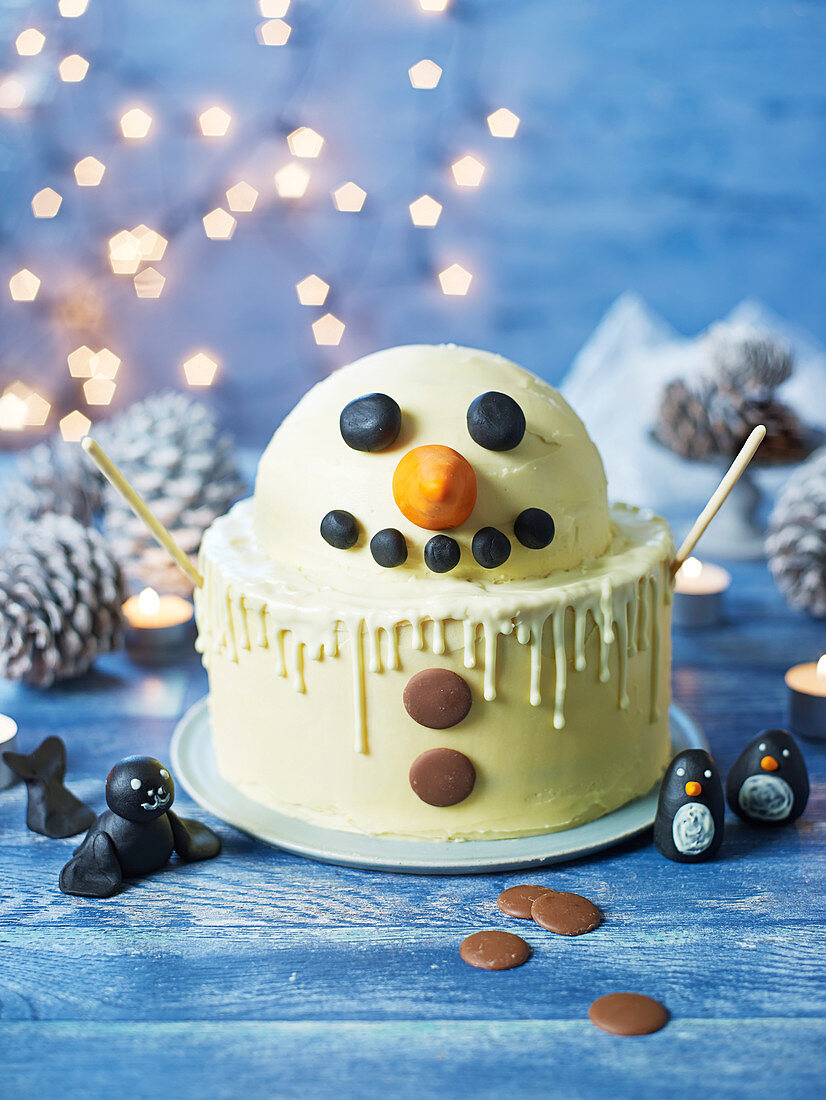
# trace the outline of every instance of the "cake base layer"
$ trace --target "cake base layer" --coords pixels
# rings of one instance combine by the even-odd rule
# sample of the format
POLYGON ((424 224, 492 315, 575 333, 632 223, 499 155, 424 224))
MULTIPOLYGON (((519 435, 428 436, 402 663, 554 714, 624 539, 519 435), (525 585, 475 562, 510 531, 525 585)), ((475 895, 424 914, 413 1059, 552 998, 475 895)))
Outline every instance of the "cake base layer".
POLYGON ((199 642, 210 677, 210 713, 220 774, 249 796, 284 813, 332 827, 380 835, 440 839, 494 839, 567 829, 601 815, 648 791, 662 773, 669 757, 668 702, 670 584, 666 572, 673 548, 666 524, 650 514, 616 506, 613 550, 588 568, 518 585, 496 586, 440 578, 438 590, 422 581, 390 605, 374 592, 336 593, 303 575, 279 579, 255 542, 249 505, 245 501, 212 527, 202 547, 201 564, 207 582, 197 598, 199 642), (403 706, 404 689, 413 674, 436 668, 455 672, 470 687, 471 710, 458 725, 437 731, 420 725, 403 706), (455 806, 433 806, 421 800, 410 786, 409 770, 421 753, 434 748, 456 749, 471 761, 477 778, 470 794, 455 806))

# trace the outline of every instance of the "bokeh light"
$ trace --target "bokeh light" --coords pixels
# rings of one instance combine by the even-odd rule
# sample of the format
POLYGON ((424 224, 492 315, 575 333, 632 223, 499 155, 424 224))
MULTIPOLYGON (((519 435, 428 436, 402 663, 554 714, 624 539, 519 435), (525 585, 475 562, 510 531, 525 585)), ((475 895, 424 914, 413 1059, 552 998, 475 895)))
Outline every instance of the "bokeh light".
POLYGON ((121 117, 119 122, 121 133, 126 140, 141 140, 148 136, 153 121, 152 116, 141 107, 133 107, 125 112, 121 117))
POLYGON ((423 59, 409 68, 408 73, 411 85, 414 89, 427 90, 434 89, 439 85, 443 69, 430 59, 423 59))
POLYGON ((471 154, 466 154, 451 164, 451 169, 455 182, 459 187, 472 188, 479 186, 485 172, 485 166, 480 160, 471 154))
POLYGON ((411 220, 414 226, 421 227, 434 227, 438 222, 443 208, 442 204, 426 193, 409 204, 411 220))
POLYGON ((18 35, 15 41, 15 47, 19 56, 34 56, 40 53, 46 41, 44 34, 35 28, 27 28, 18 35))
POLYGON ((489 114, 486 121, 491 135, 498 138, 513 138, 518 130, 520 119, 516 114, 507 108, 502 107, 489 114))
POLYGON ((59 14, 65 18, 75 18, 83 15, 87 9, 89 0, 59 0, 58 5, 59 14))
POLYGON ((87 187, 94 187, 99 185, 105 172, 105 166, 100 160, 91 155, 84 158, 75 165, 74 170, 74 175, 78 186, 87 187))
POLYGON ((368 193, 362 188, 350 180, 336 189, 332 192, 333 200, 336 209, 342 212, 357 212, 361 211, 368 193))
POLYGON ((36 299, 42 281, 30 270, 24 268, 13 275, 8 282, 12 299, 16 301, 32 301, 36 299))
POLYGON ((116 389, 116 383, 112 380, 96 375, 89 379, 83 384, 84 398, 88 405, 103 406, 110 404, 116 389))
POLYGON ((220 207, 213 210, 203 217, 203 226, 207 237, 214 240, 230 240, 236 228, 236 219, 227 211, 220 207))
POLYGON ((37 192, 33 197, 31 201, 32 210, 35 217, 43 219, 53 218, 58 212, 62 203, 62 196, 50 187, 46 187, 37 192))
POLYGON ((199 351, 189 357, 183 362, 182 367, 187 384, 194 387, 207 387, 212 385, 219 367, 218 361, 211 355, 203 351, 199 351))
POLYGON ((26 89, 22 82, 15 77, 8 77, 0 81, 0 109, 9 110, 14 110, 22 106, 24 102, 26 89))
POLYGON ((256 27, 256 37, 259 43, 266 46, 283 46, 287 44, 292 31, 291 25, 279 18, 267 20, 256 27))
POLYGON ((313 323, 312 328, 313 334, 316 344, 323 346, 339 346, 345 330, 345 324, 331 313, 327 313, 313 323))
POLYGON ((443 294, 449 296, 463 296, 467 294, 471 284, 473 276, 470 272, 458 263, 454 263, 439 273, 438 277, 441 288, 443 294))
POLYGON ((322 306, 326 300, 330 287, 328 283, 315 274, 311 274, 295 285, 300 304, 307 306, 322 306))
POLYGON ((315 158, 319 156, 324 144, 324 138, 315 130, 306 126, 302 126, 290 133, 287 138, 288 147, 291 155, 302 158, 315 158))
POLYGON ((133 283, 137 298, 156 299, 161 296, 166 280, 164 276, 154 268, 149 266, 134 276, 133 283))
POLYGON ((253 211, 259 197, 259 191, 245 181, 240 181, 225 191, 229 211, 248 213, 253 211))
POLYGON ((87 74, 89 67, 89 62, 79 54, 75 53, 64 57, 59 65, 58 70, 60 79, 65 82, 79 82, 83 80, 87 74))
POLYGON ((203 137, 218 138, 225 136, 229 129, 232 121, 232 115, 221 106, 213 105, 202 112, 199 116, 199 127, 203 137))
POLYGON ((62 438, 67 442, 78 442, 87 435, 91 426, 91 421, 88 417, 78 410, 74 410, 62 418, 59 422, 59 427, 62 438))
POLYGON ((274 180, 277 193, 282 198, 296 199, 305 196, 311 177, 310 171, 300 164, 290 161, 275 173, 274 180))

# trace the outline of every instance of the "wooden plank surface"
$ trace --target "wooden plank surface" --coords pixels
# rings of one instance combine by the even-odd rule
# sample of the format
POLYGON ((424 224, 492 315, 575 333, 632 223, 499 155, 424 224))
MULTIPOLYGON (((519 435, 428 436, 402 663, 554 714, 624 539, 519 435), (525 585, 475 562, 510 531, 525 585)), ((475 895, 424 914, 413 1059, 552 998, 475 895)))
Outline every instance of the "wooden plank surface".
MULTIPOLYGON (((446 877, 387 875, 317 864, 267 848, 219 823, 226 850, 216 862, 170 868, 105 902, 66 898, 57 889, 57 875, 74 842, 48 840, 25 831, 22 787, 0 794, 0 1095, 110 1096, 113 1088, 146 1091, 153 1075, 178 1096, 522 1096, 538 1091, 569 1097, 687 1096, 698 1083, 720 1097, 813 1097, 820 1086, 826 1043, 826 782, 826 750, 804 745, 813 783, 809 809, 796 827, 754 832, 730 817, 720 860, 687 868, 661 859, 645 837, 573 864, 532 872, 527 878, 585 893, 605 909, 605 925, 587 937, 567 941, 498 914, 494 899, 504 886, 525 880, 524 873, 446 877), (594 997, 617 988, 646 992, 663 1000, 673 1014, 669 1026, 657 1036, 622 1041, 603 1034, 586 1021, 594 997), (506 927, 525 935, 535 952, 527 966, 497 975, 473 970, 457 956, 461 938, 481 927, 506 927)), ((706 730, 723 771, 745 740, 784 717, 783 669, 826 648, 824 625, 787 611, 762 565, 735 566, 729 622, 716 630, 675 634, 675 696, 706 730)), ((163 757, 179 714, 205 690, 203 673, 194 657, 165 672, 137 668, 122 655, 107 658, 84 680, 43 693, 0 683, 0 709, 17 717, 27 749, 51 732, 63 736, 69 748, 69 784, 97 807, 106 771, 118 757, 139 750, 163 757)), ((181 791, 177 808, 204 817, 181 791)))

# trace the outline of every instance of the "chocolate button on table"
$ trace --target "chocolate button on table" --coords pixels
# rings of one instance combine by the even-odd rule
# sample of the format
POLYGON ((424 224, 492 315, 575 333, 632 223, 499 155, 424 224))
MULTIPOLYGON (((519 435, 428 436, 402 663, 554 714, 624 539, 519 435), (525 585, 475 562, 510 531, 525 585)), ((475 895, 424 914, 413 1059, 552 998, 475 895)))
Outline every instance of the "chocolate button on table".
MULTIPOLYGON (((366 872, 305 861, 258 843, 202 813, 179 786, 175 810, 206 821, 222 835, 225 852, 215 861, 179 866, 135 883, 111 900, 94 903, 59 893, 57 877, 76 840, 49 840, 25 831, 25 787, 0 792, 0 1095, 11 1097, 175 1096, 200 1098, 422 1096, 676 1097, 711 1089, 716 1098, 819 1095, 826 1043, 826 883, 822 870, 826 856, 826 747, 802 746, 813 782, 809 807, 801 819, 788 829, 754 830, 729 813, 721 859, 703 865, 677 865, 659 856, 647 836, 571 865, 509 874, 427 877, 366 872), (500 912, 495 902, 503 889, 526 882, 581 894, 598 904, 605 921, 589 935, 567 939, 500 912), (647 994, 667 1007, 671 1021, 658 1033, 633 1039, 607 1035, 588 1021, 589 1006, 600 996, 618 991, 647 994), (458 950, 466 936, 487 928, 508 930, 528 941, 532 957, 517 969, 492 973, 466 965, 458 950)), ((750 736, 783 720, 785 667, 823 651, 823 626, 787 610, 761 564, 734 567, 729 623, 713 630, 675 636, 674 698, 702 725, 724 774, 750 736)), ((96 809, 102 808, 104 775, 116 760, 136 751, 166 760, 170 734, 181 713, 205 692, 205 678, 195 655, 168 669, 141 670, 119 655, 103 659, 85 679, 45 693, 0 682, 0 710, 19 721, 21 752, 55 732, 68 744, 68 785, 96 809)))

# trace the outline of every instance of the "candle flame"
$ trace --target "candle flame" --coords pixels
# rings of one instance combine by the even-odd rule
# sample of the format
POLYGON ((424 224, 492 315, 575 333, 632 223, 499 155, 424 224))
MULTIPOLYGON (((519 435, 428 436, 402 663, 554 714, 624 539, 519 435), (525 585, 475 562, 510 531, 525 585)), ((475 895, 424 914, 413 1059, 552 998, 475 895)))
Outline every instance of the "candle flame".
POLYGON ((826 653, 820 657, 816 667, 816 672, 817 678, 826 682, 826 653))
POLYGON ((138 608, 141 614, 147 616, 156 616, 160 608, 160 598, 157 592, 149 586, 141 592, 138 597, 138 608))
POLYGON ((680 572, 687 578, 696 578, 701 574, 703 566, 700 560, 692 556, 687 559, 682 566, 680 572))

